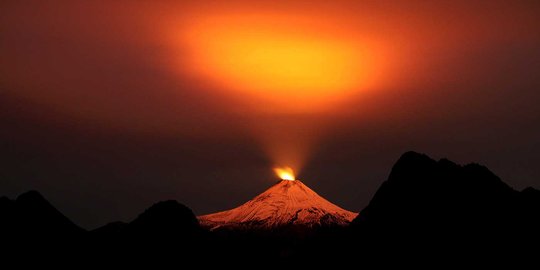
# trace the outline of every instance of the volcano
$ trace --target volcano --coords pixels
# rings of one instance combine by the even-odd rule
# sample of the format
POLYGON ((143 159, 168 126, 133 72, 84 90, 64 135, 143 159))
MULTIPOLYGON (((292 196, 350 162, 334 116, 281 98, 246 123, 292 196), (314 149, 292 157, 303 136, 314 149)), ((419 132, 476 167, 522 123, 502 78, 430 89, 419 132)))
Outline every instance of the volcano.
POLYGON ((345 210, 323 198, 299 180, 282 180, 276 184, 246 203, 236 208, 229 210, 197 217, 199 218, 200 224, 213 230, 220 228, 261 229, 271 229, 288 226, 316 227, 319 226, 341 226, 349 224, 358 214, 350 211, 345 210))

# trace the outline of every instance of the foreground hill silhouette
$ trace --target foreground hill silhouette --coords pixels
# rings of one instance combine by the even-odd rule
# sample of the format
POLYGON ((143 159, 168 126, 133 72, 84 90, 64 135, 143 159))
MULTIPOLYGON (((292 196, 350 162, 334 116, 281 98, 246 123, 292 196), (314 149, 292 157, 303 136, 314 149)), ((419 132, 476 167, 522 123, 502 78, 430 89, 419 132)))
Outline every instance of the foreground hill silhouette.
POLYGON ((305 258, 310 258, 311 265, 320 262, 343 262, 351 258, 373 262, 385 261, 389 258, 405 258, 413 260, 424 260, 428 257, 449 261, 478 258, 494 261, 504 258, 519 258, 520 262, 537 258, 540 236, 540 191, 532 188, 517 191, 507 185, 485 167, 477 164, 461 166, 445 159, 436 161, 423 154, 408 152, 401 156, 370 202, 352 222, 350 226, 306 228, 309 232, 294 230, 283 231, 278 228, 271 230, 209 231, 201 227, 193 212, 187 207, 175 201, 164 201, 151 206, 131 222, 114 222, 92 231, 84 231, 59 212, 35 190, 21 195, 15 201, 4 197, 0 198, 0 234, 7 244, 21 244, 22 249, 13 249, 19 253, 31 255, 36 252, 42 253, 67 254, 76 259, 94 261, 111 260, 134 265, 141 261, 160 262, 183 267, 188 260, 210 264, 237 266, 239 260, 245 265, 251 260, 267 261, 266 266, 282 262, 306 264, 305 258), (29 249, 26 247, 43 246, 48 247, 52 244, 59 245, 59 249, 29 249))
POLYGON ((358 240, 366 244, 360 249, 366 254, 374 254, 375 258, 381 254, 420 259, 419 255, 437 259, 443 261, 466 261, 470 260, 491 262, 517 258, 521 261, 533 260, 537 257, 540 225, 540 191, 528 187, 521 192, 513 189, 485 167, 477 164, 458 165, 446 159, 436 161, 423 154, 408 152, 403 154, 393 167, 388 178, 377 191, 367 207, 363 209, 351 225, 358 240))
POLYGON ((428 232, 454 237, 454 233, 472 232, 478 237, 491 237, 495 231, 500 237, 502 232, 508 232, 506 236, 526 237, 528 233, 540 227, 540 191, 528 188, 520 192, 511 188, 485 167, 477 164, 470 164, 463 166, 458 165, 446 159, 436 161, 425 155, 407 151, 395 164, 387 180, 380 187, 368 205, 353 222, 354 225, 361 226, 373 230, 384 230, 386 234, 401 234, 407 231, 428 232))
POLYGON ((70 237, 84 232, 84 230, 76 225, 61 213, 54 207, 37 191, 29 191, 18 196, 14 201, 6 197, 0 197, 0 204, 0 233, 3 239, 17 237, 21 238, 42 237, 70 237))
POLYGON ((104 260, 136 266, 140 263, 164 264, 174 266, 183 266, 188 261, 192 262, 199 259, 206 254, 204 249, 207 245, 207 236, 191 209, 173 200, 158 202, 150 207, 129 223, 119 222, 113 222, 89 232, 82 241, 88 247, 101 247, 97 249, 87 250, 96 261, 104 260))

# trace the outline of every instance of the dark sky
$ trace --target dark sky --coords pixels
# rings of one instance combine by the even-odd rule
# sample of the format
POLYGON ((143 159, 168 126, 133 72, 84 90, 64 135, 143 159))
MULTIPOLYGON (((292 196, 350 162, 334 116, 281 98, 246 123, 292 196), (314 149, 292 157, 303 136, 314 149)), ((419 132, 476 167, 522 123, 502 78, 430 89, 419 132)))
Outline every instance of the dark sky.
MULTIPOLYGON (((66 215, 85 228, 94 228, 115 220, 129 221, 157 200, 176 199, 201 214, 232 208, 258 194, 276 181, 271 168, 283 161, 293 163, 304 183, 331 201, 349 210, 360 211, 368 202, 401 154, 409 150, 423 152, 435 158, 445 157, 460 163, 478 162, 485 165, 517 190, 529 186, 540 188, 540 7, 537 1, 468 1, 440 4, 411 1, 368 2, 350 1, 232 1, 227 3, 208 1, 1 1, 0 10, 0 194, 12 197, 30 189, 39 190, 66 215), (210 49, 177 37, 189 29, 196 35, 207 30, 196 28, 198 19, 216 13, 227 23, 230 17, 256 16, 278 20, 276 32, 284 25, 303 37, 306 26, 299 18, 305 18, 321 35, 310 33, 310 38, 331 39, 366 47, 365 55, 369 55, 357 77, 371 84, 357 84, 355 89, 323 109, 319 108, 321 97, 314 94, 296 95, 283 104, 260 97, 268 92, 280 99, 296 90, 264 88, 256 94, 245 93, 211 75, 192 76, 193 62, 210 49), (189 45, 201 50, 196 54, 189 45)), ((331 89, 328 97, 341 95, 339 91, 331 89)), ((211 43, 225 42, 218 35, 211 43)), ((260 85, 276 85, 271 80, 260 85)))

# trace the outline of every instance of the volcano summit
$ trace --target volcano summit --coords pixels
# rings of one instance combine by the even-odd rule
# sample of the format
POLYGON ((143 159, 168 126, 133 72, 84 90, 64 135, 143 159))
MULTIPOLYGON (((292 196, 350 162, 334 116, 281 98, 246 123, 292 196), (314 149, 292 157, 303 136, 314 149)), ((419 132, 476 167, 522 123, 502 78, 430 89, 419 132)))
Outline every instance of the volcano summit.
POLYGON ((285 226, 300 226, 307 227, 341 225, 347 225, 359 214, 345 210, 323 198, 311 189, 298 180, 282 180, 251 200, 236 208, 229 210, 211 214, 200 216, 198 218, 201 224, 212 229, 223 228, 245 228, 270 229, 285 226))

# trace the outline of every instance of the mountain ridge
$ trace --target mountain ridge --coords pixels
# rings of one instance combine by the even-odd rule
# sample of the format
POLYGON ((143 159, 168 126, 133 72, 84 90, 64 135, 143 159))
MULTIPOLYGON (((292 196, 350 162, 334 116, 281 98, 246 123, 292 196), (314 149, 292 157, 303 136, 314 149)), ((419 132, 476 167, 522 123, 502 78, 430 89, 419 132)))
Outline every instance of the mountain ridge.
POLYGON ((12 200, 4 196, 0 200, 0 218, 2 221, 0 234, 5 234, 6 237, 14 237, 13 232, 21 232, 20 236, 28 237, 61 236, 75 235, 86 231, 77 225, 59 211, 37 191, 31 190, 19 195, 16 199, 12 200))
MULTIPOLYGON (((275 211, 264 211, 269 219, 281 207, 288 214, 282 216, 285 230, 265 230, 265 219, 228 229, 209 231, 203 227, 210 228, 204 219, 197 218, 189 208, 173 200, 158 202, 147 209, 130 222, 115 222, 91 231, 80 229, 72 230, 72 222, 52 206, 42 195, 35 191, 20 195, 18 199, 0 198, 0 235, 13 254, 47 255, 51 258, 62 260, 61 254, 84 261, 108 262, 111 258, 122 264, 131 261, 136 267, 142 259, 152 263, 163 262, 185 268, 184 262, 227 264, 238 268, 238 260, 230 260, 239 257, 276 264, 282 267, 296 261, 299 265, 342 262, 350 258, 357 258, 362 262, 383 262, 390 258, 394 261, 404 258, 422 262, 427 258, 435 258, 444 261, 470 261, 472 253, 478 261, 492 260, 497 261, 507 258, 536 261, 538 250, 534 248, 540 240, 540 191, 530 187, 517 192, 485 167, 477 164, 459 165, 446 159, 436 161, 425 155, 409 151, 400 157, 369 203, 359 215, 342 209, 325 200, 299 181, 279 182, 252 200, 259 205, 266 201, 275 211), (328 204, 356 216, 349 224, 350 215, 345 219, 319 211, 308 211, 313 202, 310 196, 316 196, 316 201, 326 209, 328 204), (286 206, 285 199, 295 202, 295 208, 286 206), (324 224, 345 224, 350 226, 324 226, 324 224), (312 222, 307 225, 298 222, 302 220, 312 222)), ((260 216, 258 212, 248 212, 251 216, 235 216, 231 218, 260 216)))
POLYGON ((386 237, 391 234, 402 236, 402 231, 415 232, 422 235, 447 231, 446 235, 456 235, 460 237, 471 235, 480 236, 487 238, 492 234, 497 234, 512 238, 512 233, 520 234, 535 226, 540 226, 540 191, 530 187, 519 192, 508 185, 486 167, 475 163, 464 165, 459 165, 447 159, 434 160, 426 155, 410 151, 403 154, 394 165, 387 180, 383 182, 372 198, 370 202, 352 223, 377 232, 386 237))

